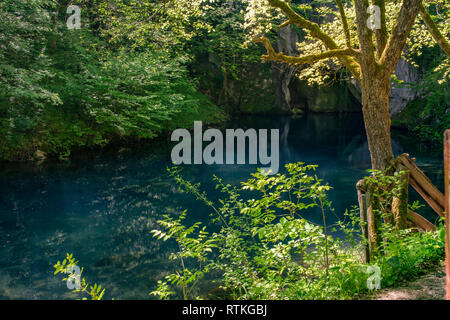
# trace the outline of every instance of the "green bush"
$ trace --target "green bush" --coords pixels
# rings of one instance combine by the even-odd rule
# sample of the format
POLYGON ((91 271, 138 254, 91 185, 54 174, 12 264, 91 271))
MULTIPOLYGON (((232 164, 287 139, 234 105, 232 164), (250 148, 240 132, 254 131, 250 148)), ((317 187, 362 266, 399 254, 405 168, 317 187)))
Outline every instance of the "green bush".
MULTIPOLYGON (((371 293, 373 270, 380 270, 380 283, 382 287, 397 285, 403 280, 416 276, 441 259, 444 251, 444 240, 437 233, 419 233, 409 229, 399 231, 389 224, 385 224, 382 231, 383 251, 369 266, 361 262, 362 250, 367 240, 360 237, 359 210, 355 207, 345 213, 347 222, 339 221, 338 226, 346 235, 345 239, 329 236, 325 217, 332 209, 326 194, 331 188, 311 173, 317 166, 299 164, 287 164, 285 174, 266 176, 258 172, 239 188, 226 185, 216 177, 217 185, 225 195, 217 204, 212 202, 199 189, 199 185, 184 180, 176 169, 170 172, 182 188, 210 206, 215 221, 220 227, 219 231, 209 233, 199 222, 187 227, 183 224, 186 217, 186 211, 176 219, 168 216, 159 222, 163 230, 152 230, 153 235, 161 240, 175 239, 180 249, 170 257, 180 262, 181 269, 160 281, 157 289, 150 294, 166 299, 178 289, 182 291, 184 299, 201 298, 196 288, 208 272, 213 271, 219 275, 218 284, 225 298, 238 299, 348 299, 371 293), (307 213, 306 209, 317 207, 322 214, 323 224, 319 225, 310 222, 302 216, 307 213)), ((379 179, 380 183, 397 183, 394 178, 383 178, 380 172, 370 179, 379 179)))

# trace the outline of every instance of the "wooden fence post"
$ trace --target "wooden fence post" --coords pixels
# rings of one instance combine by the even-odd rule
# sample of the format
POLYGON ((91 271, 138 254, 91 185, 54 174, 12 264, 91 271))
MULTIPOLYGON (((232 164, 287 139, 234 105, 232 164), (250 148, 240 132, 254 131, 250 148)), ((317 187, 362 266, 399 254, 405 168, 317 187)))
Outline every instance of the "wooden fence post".
POLYGON ((407 227, 408 211, 408 187, 409 173, 407 168, 403 164, 398 164, 396 170, 398 172, 406 172, 400 176, 401 191, 399 197, 394 197, 392 201, 392 212, 394 220, 395 227, 398 229, 404 229, 407 227))
POLYGON ((356 187, 358 191, 358 198, 360 209, 362 232, 367 241, 366 247, 364 249, 364 259, 366 263, 369 262, 380 252, 381 246, 380 230, 382 221, 379 213, 380 207, 379 199, 374 196, 374 186, 367 183, 367 181, 363 179, 357 182, 356 187))
MULTIPOLYGON (((362 234, 364 239, 368 240, 369 238, 368 232, 367 213, 367 203, 364 184, 365 186, 365 182, 364 180, 360 180, 357 184, 358 200, 360 211, 360 215, 362 234)), ((363 263, 369 263, 370 261, 370 255, 368 242, 364 244, 363 261, 363 263)))
POLYGON ((449 221, 450 201, 450 143, 450 130, 446 130, 444 134, 444 167, 445 189, 445 230, 446 230, 445 234, 446 244, 445 248, 446 256, 446 299, 450 301, 450 225, 449 221))

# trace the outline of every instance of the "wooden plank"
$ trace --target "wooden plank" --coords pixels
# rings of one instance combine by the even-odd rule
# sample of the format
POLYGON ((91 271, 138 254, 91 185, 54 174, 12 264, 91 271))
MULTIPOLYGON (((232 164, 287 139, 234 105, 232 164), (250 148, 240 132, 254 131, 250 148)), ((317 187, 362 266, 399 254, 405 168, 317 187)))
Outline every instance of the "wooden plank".
POLYGON ((446 243, 446 249, 445 247, 446 255, 446 299, 450 301, 450 225, 449 221, 450 203, 450 130, 446 130, 444 134, 444 168, 445 190, 445 223, 446 237, 445 235, 446 243))
POLYGON ((398 158, 401 162, 404 165, 410 170, 410 174, 432 198, 435 199, 438 204, 444 207, 445 199, 444 195, 435 187, 427 176, 419 169, 415 163, 413 163, 407 154, 401 154, 398 158))
POLYGON ((426 192, 417 182, 417 181, 410 176, 409 182, 411 185, 422 197, 430 206, 439 216, 444 217, 444 208, 440 204, 436 202, 436 200, 430 197, 426 192))
POLYGON ((417 213, 409 209, 408 210, 408 220, 412 222, 413 224, 419 228, 424 231, 435 231, 436 229, 435 225, 417 213))
POLYGON ((409 181, 412 186, 437 213, 442 217, 444 216, 445 198, 443 194, 435 187, 429 179, 411 160, 407 154, 403 154, 398 157, 398 159, 404 166, 408 168, 409 172, 409 181))

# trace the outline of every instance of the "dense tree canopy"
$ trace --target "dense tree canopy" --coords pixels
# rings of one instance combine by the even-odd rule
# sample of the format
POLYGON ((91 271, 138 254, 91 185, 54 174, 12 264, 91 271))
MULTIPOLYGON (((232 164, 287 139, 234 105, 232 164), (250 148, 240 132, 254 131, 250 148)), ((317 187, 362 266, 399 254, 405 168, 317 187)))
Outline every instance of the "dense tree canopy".
MULTIPOLYGON (((246 15, 246 26, 248 30, 248 41, 262 41, 261 36, 269 33, 273 30, 285 27, 296 22, 288 20, 284 21, 286 10, 295 17, 300 18, 304 17, 302 21, 311 25, 299 24, 305 34, 304 39, 297 44, 300 52, 306 56, 294 59, 281 55, 276 56, 276 60, 297 64, 306 64, 301 70, 300 77, 312 83, 323 83, 332 71, 341 70, 346 66, 339 62, 338 55, 345 55, 355 56, 355 53, 337 52, 325 53, 328 47, 361 49, 358 38, 355 11, 351 1, 337 1, 333 0, 317 1, 293 1, 288 7, 285 1, 249 0, 249 9, 246 15), (311 28, 316 28, 320 31, 319 35, 313 34, 311 28), (312 55, 321 54, 316 58, 312 55), (323 38, 318 41, 318 37, 323 38)), ((448 42, 444 37, 450 33, 450 27, 447 22, 450 18, 450 13, 445 0, 428 3, 425 17, 430 21, 430 27, 425 24, 421 15, 416 19, 406 40, 407 49, 402 51, 402 56, 412 63, 416 65, 414 58, 421 55, 426 48, 438 45, 429 30, 436 30, 434 26, 438 25, 435 37, 439 38, 444 51, 448 54, 448 42)), ((384 38, 391 34, 403 1, 381 1, 384 6, 385 34, 384 38)), ((448 69, 448 57, 440 63, 440 69, 448 69)), ((274 57, 263 57, 272 61, 274 57)), ((382 55, 381 47, 377 54, 382 55)))
POLYGON ((186 68, 188 56, 175 47, 183 45, 194 31, 189 19, 194 19, 201 13, 193 2, 183 4, 173 1, 169 4, 144 1, 137 1, 126 5, 121 1, 79 1, 74 3, 80 6, 82 28, 71 30, 66 27, 68 1, 5 1, 0 4, 0 59, 0 102, 0 136, 0 159, 30 159, 37 148, 51 155, 67 158, 73 148, 100 145, 120 139, 152 138, 173 127, 186 126, 198 117, 213 121, 222 117, 221 111, 197 90, 186 68))

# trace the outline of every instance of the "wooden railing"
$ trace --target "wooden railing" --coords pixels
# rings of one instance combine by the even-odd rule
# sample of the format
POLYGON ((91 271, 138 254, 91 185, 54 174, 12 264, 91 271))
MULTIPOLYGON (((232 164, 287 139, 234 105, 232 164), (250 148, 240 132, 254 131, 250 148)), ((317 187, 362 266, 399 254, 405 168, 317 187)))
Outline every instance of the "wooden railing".
MULTIPOLYGON (((412 186, 438 215, 445 218, 445 249, 446 261, 445 265, 446 271, 446 299, 450 301, 450 128, 444 132, 444 161, 445 195, 435 187, 430 180, 418 167, 415 163, 415 158, 411 159, 408 154, 402 154, 392 161, 391 165, 393 170, 400 172, 407 172, 407 176, 401 177, 405 181, 403 189, 403 199, 398 199, 394 198, 390 209, 395 220, 390 222, 395 222, 396 226, 402 226, 405 224, 398 224, 401 219, 405 220, 409 226, 415 227, 421 231, 433 231, 437 228, 432 223, 417 213, 404 206, 407 204, 408 190, 408 185, 412 186)), ((364 180, 359 180, 356 186, 358 193, 362 231, 363 236, 368 240, 364 253, 364 262, 369 262, 378 251, 380 243, 379 230, 381 222, 381 217, 374 212, 377 210, 377 200, 371 193, 371 186, 364 180)))
POLYGON ((402 154, 397 158, 409 171, 409 183, 422 197, 439 216, 444 217, 444 212, 445 202, 444 195, 433 185, 429 179, 414 163, 414 159, 410 159, 408 154, 402 154))
MULTIPOLYGON (((444 178, 445 194, 443 194, 437 189, 420 169, 415 165, 413 159, 412 161, 407 154, 401 155, 397 158, 409 171, 409 183, 422 197, 438 215, 445 218, 445 253, 446 259, 445 263, 446 273, 446 300, 450 300, 450 217, 450 133, 450 129, 445 131, 444 136, 444 178)), ((425 230, 434 230, 434 225, 424 218, 417 214, 409 210, 408 214, 408 218, 418 226, 425 230)))
MULTIPOLYGON (((412 186, 428 204, 440 217, 444 217, 449 210, 448 189, 450 165, 449 153, 450 151, 450 130, 447 130, 445 136, 445 157, 446 196, 434 186, 430 180, 415 163, 415 158, 410 158, 408 154, 400 154, 391 164, 394 171, 401 172, 407 172, 407 175, 403 177, 404 181, 403 194, 402 199, 395 198, 392 200, 391 209, 395 225, 400 229, 404 228, 407 226, 414 227, 420 231, 432 231, 436 230, 435 225, 419 214, 407 208, 408 194, 408 184, 412 186)), ((380 226, 382 222, 380 217, 375 212, 377 208, 376 200, 371 193, 371 188, 367 184, 365 180, 361 180, 356 185, 360 210, 360 214, 362 225, 362 234, 368 241, 364 254, 364 258, 365 262, 369 262, 374 256, 379 248, 380 239, 379 232, 380 226)), ((450 290, 450 260, 447 264, 447 270, 449 277, 447 281, 450 290)), ((446 252, 450 258, 450 250, 448 247, 446 252)), ((450 234, 450 229, 447 228, 447 234, 450 234)), ((446 241, 450 242, 450 238, 446 241)))

